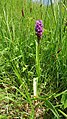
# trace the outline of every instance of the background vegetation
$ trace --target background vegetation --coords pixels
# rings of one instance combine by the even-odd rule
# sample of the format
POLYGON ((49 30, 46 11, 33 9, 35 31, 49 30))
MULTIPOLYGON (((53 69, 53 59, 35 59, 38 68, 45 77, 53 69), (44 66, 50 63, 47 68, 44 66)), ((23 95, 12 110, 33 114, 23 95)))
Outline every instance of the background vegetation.
POLYGON ((57 119, 61 118, 62 119, 66 119, 67 117, 67 112, 66 107, 67 109, 67 7, 66 9, 67 1, 63 0, 59 3, 54 5, 46 6, 45 6, 41 4, 32 3, 32 1, 22 0, 4 0, 0 1, 0 119, 29 119, 34 119, 34 116, 36 119, 40 118, 41 119, 57 119), (43 38, 42 38, 40 46, 40 56, 41 74, 40 79, 38 83, 38 97, 36 106, 34 103, 33 92, 33 78, 37 78, 36 72, 35 61, 36 51, 35 40, 37 39, 35 33, 35 21, 39 19, 43 19, 44 29, 43 38))

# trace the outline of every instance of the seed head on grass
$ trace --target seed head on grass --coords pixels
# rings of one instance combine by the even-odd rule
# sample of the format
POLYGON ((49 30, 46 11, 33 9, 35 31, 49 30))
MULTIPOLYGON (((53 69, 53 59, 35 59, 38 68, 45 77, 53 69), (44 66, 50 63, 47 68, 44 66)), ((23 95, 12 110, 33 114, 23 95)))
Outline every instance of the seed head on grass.
POLYGON ((24 18, 24 9, 22 7, 22 15, 24 18))
POLYGON ((37 20, 35 26, 35 31, 38 39, 39 41, 42 37, 43 31, 43 25, 42 20, 37 20))

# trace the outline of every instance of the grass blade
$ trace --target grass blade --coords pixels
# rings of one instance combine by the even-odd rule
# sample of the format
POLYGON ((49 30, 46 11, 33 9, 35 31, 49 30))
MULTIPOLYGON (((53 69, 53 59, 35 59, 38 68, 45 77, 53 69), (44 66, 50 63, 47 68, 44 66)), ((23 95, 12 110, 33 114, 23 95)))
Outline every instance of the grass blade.
POLYGON ((45 104, 53 113, 57 118, 58 119, 60 119, 59 115, 57 111, 53 105, 49 100, 45 100, 45 104))

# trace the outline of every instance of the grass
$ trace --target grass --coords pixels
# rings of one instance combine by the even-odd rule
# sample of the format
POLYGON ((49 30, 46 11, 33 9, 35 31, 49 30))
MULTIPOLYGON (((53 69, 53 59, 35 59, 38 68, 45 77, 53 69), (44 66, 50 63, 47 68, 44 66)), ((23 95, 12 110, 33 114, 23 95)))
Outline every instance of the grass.
POLYGON ((66 6, 67 2, 63 0, 57 5, 46 6, 39 4, 37 4, 30 2, 20 0, 11 0, 13 1, 5 0, 7 1, 4 0, 0 1, 0 118, 3 119, 12 119, 17 118, 24 119, 28 118, 33 119, 37 117, 35 116, 40 116, 39 118, 47 119, 48 118, 50 119, 67 118, 66 110, 67 106, 67 97, 66 99, 67 93, 67 39, 67 16, 66 12, 67 10, 66 6), (42 40, 40 46, 40 55, 39 53, 40 61, 40 67, 41 72, 40 79, 38 83, 38 98, 34 100, 33 93, 33 78, 37 78, 36 69, 36 44, 35 42, 37 38, 36 37, 34 27, 35 29, 35 21, 38 19, 42 19, 44 26, 44 31, 42 40), (22 17, 22 10, 23 9, 24 14, 22 17))

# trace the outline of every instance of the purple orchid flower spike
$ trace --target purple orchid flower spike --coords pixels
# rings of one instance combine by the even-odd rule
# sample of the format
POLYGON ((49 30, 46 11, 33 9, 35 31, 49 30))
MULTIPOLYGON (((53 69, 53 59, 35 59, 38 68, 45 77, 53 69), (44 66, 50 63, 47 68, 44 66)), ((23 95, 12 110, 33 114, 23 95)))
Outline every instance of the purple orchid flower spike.
POLYGON ((42 20, 37 20, 35 26, 35 31, 38 39, 39 41, 42 37, 43 31, 43 25, 42 20))
POLYGON ((33 87, 34 93, 34 97, 37 97, 38 93, 37 95, 38 90, 37 92, 38 79, 39 80, 41 75, 40 68, 40 59, 39 55, 40 45, 40 39, 42 38, 43 30, 43 25, 42 20, 37 20, 35 26, 35 31, 37 36, 36 45, 36 72, 37 78, 34 78, 33 81, 33 87))

